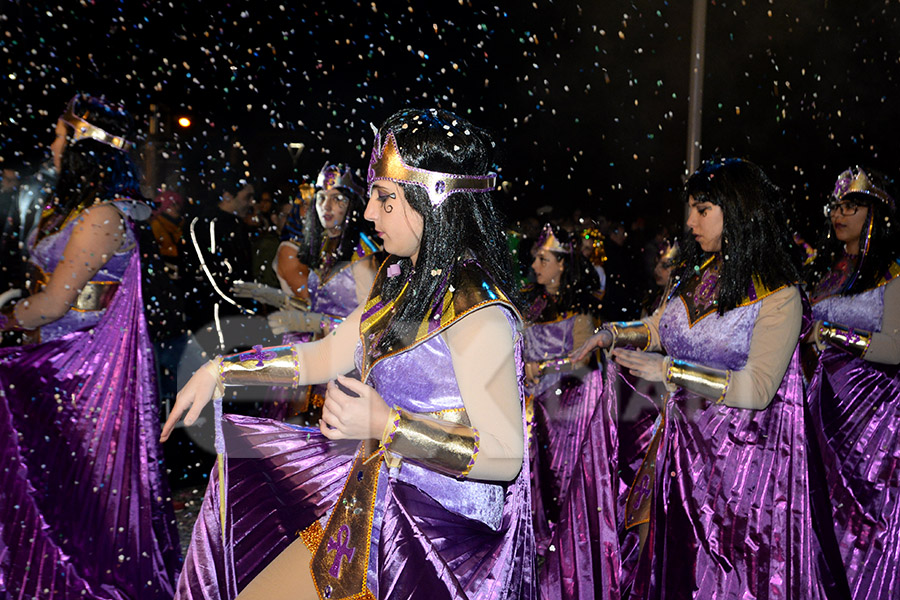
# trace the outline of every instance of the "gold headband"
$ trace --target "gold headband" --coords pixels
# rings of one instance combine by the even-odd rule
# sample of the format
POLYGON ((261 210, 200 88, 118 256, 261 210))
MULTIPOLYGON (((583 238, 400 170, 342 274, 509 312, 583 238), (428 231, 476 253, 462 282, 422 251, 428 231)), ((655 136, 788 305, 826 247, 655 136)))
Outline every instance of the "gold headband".
POLYGON ((86 139, 92 139, 120 150, 127 150, 131 144, 125 138, 111 134, 101 128, 91 124, 83 118, 88 116, 87 111, 81 116, 76 115, 74 111, 75 97, 69 102, 66 112, 59 119, 74 129, 74 143, 86 139))

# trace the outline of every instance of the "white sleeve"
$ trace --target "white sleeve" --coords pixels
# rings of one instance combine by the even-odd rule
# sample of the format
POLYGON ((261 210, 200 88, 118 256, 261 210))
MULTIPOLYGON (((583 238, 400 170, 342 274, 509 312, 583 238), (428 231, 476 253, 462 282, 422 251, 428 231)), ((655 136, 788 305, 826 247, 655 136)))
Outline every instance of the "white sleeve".
POLYGON ((477 480, 512 481, 522 468, 524 456, 524 433, 514 350, 514 333, 501 307, 489 306, 464 317, 445 331, 443 335, 449 347, 459 389, 471 424, 478 432, 480 438, 478 455, 469 477, 477 480))

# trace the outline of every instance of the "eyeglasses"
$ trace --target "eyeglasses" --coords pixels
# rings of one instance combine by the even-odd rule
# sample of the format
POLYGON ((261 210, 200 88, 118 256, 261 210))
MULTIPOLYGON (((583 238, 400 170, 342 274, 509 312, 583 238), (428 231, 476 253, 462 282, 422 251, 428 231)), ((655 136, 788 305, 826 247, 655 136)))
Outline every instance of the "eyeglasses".
POLYGON ((855 215, 860 207, 865 205, 850 201, 844 201, 840 202, 832 202, 825 205, 824 210, 825 217, 830 217, 835 211, 839 212, 841 216, 849 217, 855 215))
MULTIPOLYGON (((320 191, 315 194, 315 199, 317 203, 324 203, 329 197, 325 191, 320 191)), ((340 203, 345 203, 349 202, 349 198, 341 194, 336 195, 332 195, 331 198, 340 203)))

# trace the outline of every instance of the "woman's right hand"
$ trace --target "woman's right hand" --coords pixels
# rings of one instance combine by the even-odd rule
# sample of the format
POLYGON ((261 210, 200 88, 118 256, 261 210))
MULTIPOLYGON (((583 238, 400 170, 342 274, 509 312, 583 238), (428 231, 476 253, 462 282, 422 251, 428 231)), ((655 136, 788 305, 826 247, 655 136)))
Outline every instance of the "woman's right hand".
POLYGON ((571 353, 569 357, 572 362, 578 362, 583 360, 591 352, 596 348, 605 349, 609 348, 613 342, 613 333, 606 329, 602 330, 590 338, 579 348, 571 353))
POLYGON ((159 442, 164 442, 168 439, 182 415, 187 411, 184 421, 187 426, 193 425, 204 408, 212 398, 224 396, 224 390, 219 381, 219 358, 209 362, 195 372, 191 378, 177 394, 176 401, 162 430, 159 442))

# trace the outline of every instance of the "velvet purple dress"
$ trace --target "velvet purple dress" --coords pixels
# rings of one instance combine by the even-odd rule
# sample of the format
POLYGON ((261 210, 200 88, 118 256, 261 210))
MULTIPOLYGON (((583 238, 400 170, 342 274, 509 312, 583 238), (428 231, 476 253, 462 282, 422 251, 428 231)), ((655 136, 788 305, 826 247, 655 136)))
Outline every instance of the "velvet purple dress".
MULTIPOLYGON (((899 597, 898 567, 900 563, 900 413, 900 375, 898 366, 870 362, 828 346, 819 357, 819 364, 808 390, 808 400, 827 478, 832 512, 825 525, 833 527, 852 597, 859 600, 870 600, 899 597)), ((813 306, 813 318, 873 332, 881 331, 885 286, 882 285, 855 295, 832 295, 819 299, 813 306)))
MULTIPOLYGON (((159 410, 152 353, 143 312, 139 253, 129 221, 126 249, 113 256, 91 280, 119 286, 105 310, 81 312, 72 308, 64 317, 40 329, 40 344, 0 349, 0 596, 12 598, 43 598, 116 600, 142 598, 163 600, 172 596, 181 560, 180 550, 159 442, 159 410)), ((32 250, 31 261, 45 273, 53 273, 74 227, 74 220, 58 233, 43 238, 32 250)))
MULTIPOLYGON (((319 543, 327 540, 333 570, 364 568, 365 587, 354 597, 388 599, 534 599, 536 594, 528 460, 515 480, 507 484, 452 478, 406 460, 396 469, 375 458, 374 499, 368 526, 361 530, 349 526, 335 538, 326 540, 330 519, 348 518, 350 507, 357 505, 357 495, 341 496, 346 486, 366 485, 362 467, 353 468, 358 442, 331 442, 316 430, 265 419, 228 415, 223 420, 224 460, 211 479, 178 586, 177 599, 232 599, 280 553, 300 536, 315 556, 319 543)), ((443 312, 455 303, 438 303, 414 343, 386 356, 373 355, 361 345, 356 348, 357 367, 389 405, 466 424, 467 419, 447 345, 439 333, 462 314, 445 321, 443 312)), ((363 319, 385 311, 378 297, 369 300, 363 319)), ((466 309, 471 311, 490 304, 510 305, 496 295, 466 309)), ((322 577, 321 598, 332 593, 326 575, 313 569, 314 576, 322 577)), ((519 322, 513 310, 506 310, 514 336, 519 322)), ((516 342, 517 371, 522 375, 521 339, 516 342)), ((482 291, 456 283, 456 289, 479 295, 482 291)))
MULTIPOLYGON (((632 597, 655 599, 693 598, 714 599, 784 598, 806 600, 823 597, 815 560, 817 547, 812 528, 804 412, 803 384, 799 366, 799 352, 795 349, 788 368, 772 401, 764 410, 733 409, 678 388, 665 402, 655 466, 650 517, 650 530, 632 597)), ((665 307, 659 325, 661 345, 671 357, 718 369, 742 370, 747 360, 753 331, 761 303, 753 291, 746 303, 719 316, 715 311, 691 321, 684 298, 676 294, 665 307)), ((634 500, 650 498, 651 487, 637 481, 631 495, 634 500)))

